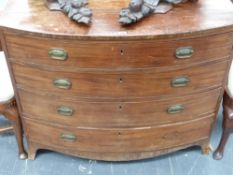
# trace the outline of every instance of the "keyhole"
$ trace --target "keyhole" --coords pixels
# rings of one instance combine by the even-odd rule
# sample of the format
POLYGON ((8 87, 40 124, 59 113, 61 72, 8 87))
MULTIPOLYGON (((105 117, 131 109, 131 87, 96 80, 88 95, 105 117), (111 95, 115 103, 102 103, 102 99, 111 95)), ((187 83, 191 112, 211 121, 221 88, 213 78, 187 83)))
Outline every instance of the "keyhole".
POLYGON ((122 55, 124 55, 124 50, 122 48, 120 51, 121 56, 122 55))
POLYGON ((123 106, 122 108, 122 105, 119 105, 119 109, 122 110, 123 106))
POLYGON ((123 83, 123 78, 119 78, 119 82, 122 83, 123 83))
POLYGON ((121 134, 121 132, 118 132, 119 137, 121 134))

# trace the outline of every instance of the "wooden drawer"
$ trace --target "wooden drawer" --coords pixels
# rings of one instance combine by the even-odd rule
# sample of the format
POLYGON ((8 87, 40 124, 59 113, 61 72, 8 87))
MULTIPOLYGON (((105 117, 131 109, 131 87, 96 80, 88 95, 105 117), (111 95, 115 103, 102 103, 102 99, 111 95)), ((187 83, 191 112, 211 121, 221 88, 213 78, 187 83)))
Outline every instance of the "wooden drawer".
POLYGON ((69 71, 73 69, 84 68, 124 69, 137 68, 159 67, 163 66, 180 65, 203 62, 214 60, 221 59, 230 55, 232 44, 232 36, 229 34, 221 34, 212 36, 197 38, 193 38, 182 40, 158 40, 154 41, 152 40, 111 42, 103 41, 88 41, 66 40, 46 38, 40 38, 28 36, 6 35, 6 40, 9 57, 13 60, 23 61, 27 63, 32 63, 39 66, 44 65, 50 65, 54 67, 59 67, 65 70, 69 71), (68 56, 67 61, 61 61, 51 58, 48 54, 51 48, 64 49, 68 56), (193 48, 193 55, 187 59, 178 59, 176 56, 177 49, 184 47, 191 47, 193 48))
POLYGON ((204 115, 216 112, 216 108, 221 89, 218 89, 210 91, 186 96, 161 99, 147 101, 147 100, 135 102, 91 102, 73 101, 65 100, 58 96, 52 96, 40 95, 23 91, 19 91, 23 115, 24 116, 30 118, 68 126, 76 127, 101 128, 117 128, 138 127, 163 124, 186 121, 196 119, 204 116, 204 115))
POLYGON ((133 128, 121 129, 96 129, 74 128, 59 127, 57 126, 49 125, 45 123, 38 123, 33 120, 25 119, 26 133, 30 133, 28 136, 29 142, 34 142, 39 144, 46 145, 52 148, 60 147, 66 150, 66 152, 81 151, 79 152, 85 151, 89 153, 90 156, 92 152, 99 153, 120 153, 138 152, 157 151, 162 149, 166 149, 192 143, 208 138, 212 124, 213 120, 213 116, 206 116, 208 117, 188 122, 179 123, 170 125, 163 125, 156 127, 133 128))
POLYGON ((59 93, 63 96, 68 96, 66 95, 89 98, 121 98, 142 97, 155 96, 163 94, 164 95, 184 94, 212 87, 222 86, 223 80, 226 70, 228 70, 229 61, 223 61, 225 62, 220 62, 208 64, 204 64, 200 66, 192 67, 188 67, 184 69, 174 70, 159 72, 155 69, 147 72, 142 71, 134 72, 86 72, 74 73, 50 71, 25 66, 18 64, 12 64, 12 66, 16 82, 19 88, 33 89, 36 91, 47 91, 53 93, 59 93), (181 87, 176 87, 177 85, 181 87), (59 86, 62 85, 62 88, 59 86))

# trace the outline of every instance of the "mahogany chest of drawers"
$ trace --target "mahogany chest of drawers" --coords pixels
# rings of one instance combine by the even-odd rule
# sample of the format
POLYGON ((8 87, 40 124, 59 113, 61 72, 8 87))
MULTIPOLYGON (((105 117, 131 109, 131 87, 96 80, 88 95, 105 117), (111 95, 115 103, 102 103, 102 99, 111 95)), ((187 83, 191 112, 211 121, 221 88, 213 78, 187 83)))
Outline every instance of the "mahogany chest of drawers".
POLYGON ((44 5, 44 1, 30 0, 9 0, 8 5, 0 20, 2 42, 14 82, 14 86, 24 128, 29 146, 29 158, 34 160, 37 149, 48 149, 86 158, 102 160, 132 160, 146 158, 186 148, 193 145, 199 145, 206 154, 209 150, 209 140, 211 132, 222 96, 231 60, 233 40, 233 8, 228 0, 215 1, 209 0, 203 0, 196 4, 188 3, 177 6, 174 10, 165 15, 154 15, 135 25, 128 27, 122 27, 117 22, 119 9, 129 3, 125 0, 104 1, 105 5, 104 9, 97 5, 97 0, 89 1, 95 15, 91 26, 87 27, 78 25, 68 19, 61 12, 50 12, 44 5))

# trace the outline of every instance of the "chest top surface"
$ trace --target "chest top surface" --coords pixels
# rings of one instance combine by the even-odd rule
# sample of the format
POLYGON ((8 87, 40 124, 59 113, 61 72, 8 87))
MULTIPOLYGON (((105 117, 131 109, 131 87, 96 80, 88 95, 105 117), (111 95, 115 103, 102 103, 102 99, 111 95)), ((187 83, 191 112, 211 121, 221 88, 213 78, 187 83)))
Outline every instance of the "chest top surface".
POLYGON ((232 31, 233 25, 233 5, 230 0, 199 0, 199 2, 195 3, 190 2, 176 5, 174 9, 166 14, 155 14, 146 18, 138 23, 125 27, 121 26, 118 21, 121 8, 127 7, 129 0, 101 0, 101 4, 99 0, 89 0, 89 6, 93 11, 93 16, 92 23, 89 27, 82 25, 76 23, 67 18, 67 16, 61 12, 53 11, 49 11, 45 5, 45 0, 8 0, 6 6, 0 13, 0 26, 9 30, 13 29, 29 32, 34 34, 63 37, 64 36, 74 38, 86 38, 107 39, 111 38, 120 39, 129 38, 133 39, 148 38, 158 38, 171 37, 179 35, 184 36, 195 33, 198 34, 202 34, 206 32, 227 31, 225 30, 232 31))

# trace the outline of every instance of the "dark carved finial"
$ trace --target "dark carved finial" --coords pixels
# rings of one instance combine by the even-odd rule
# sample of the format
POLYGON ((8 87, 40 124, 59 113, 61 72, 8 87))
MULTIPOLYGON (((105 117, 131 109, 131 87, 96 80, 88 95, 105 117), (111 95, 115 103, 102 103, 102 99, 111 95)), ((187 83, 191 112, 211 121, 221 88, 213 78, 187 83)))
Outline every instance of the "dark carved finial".
POLYGON ((87 25, 91 23, 92 11, 87 6, 88 3, 87 0, 59 0, 59 4, 61 9, 62 10, 66 13, 67 13, 69 18, 70 18, 78 23, 80 23, 87 24, 87 25))
MULTIPOLYGON (((179 3, 189 1, 187 0, 131 0, 129 4, 128 8, 123 8, 120 13, 120 17, 119 22, 123 25, 127 25, 138 22, 138 21, 147 16, 153 13, 165 13, 171 9, 171 5, 169 4, 177 4, 179 3), (162 3, 166 2, 165 6, 164 4, 161 7, 161 3, 162 3), (159 8, 159 10, 156 9, 159 8)), ((196 0, 189 0, 192 1, 198 1, 196 0)))

